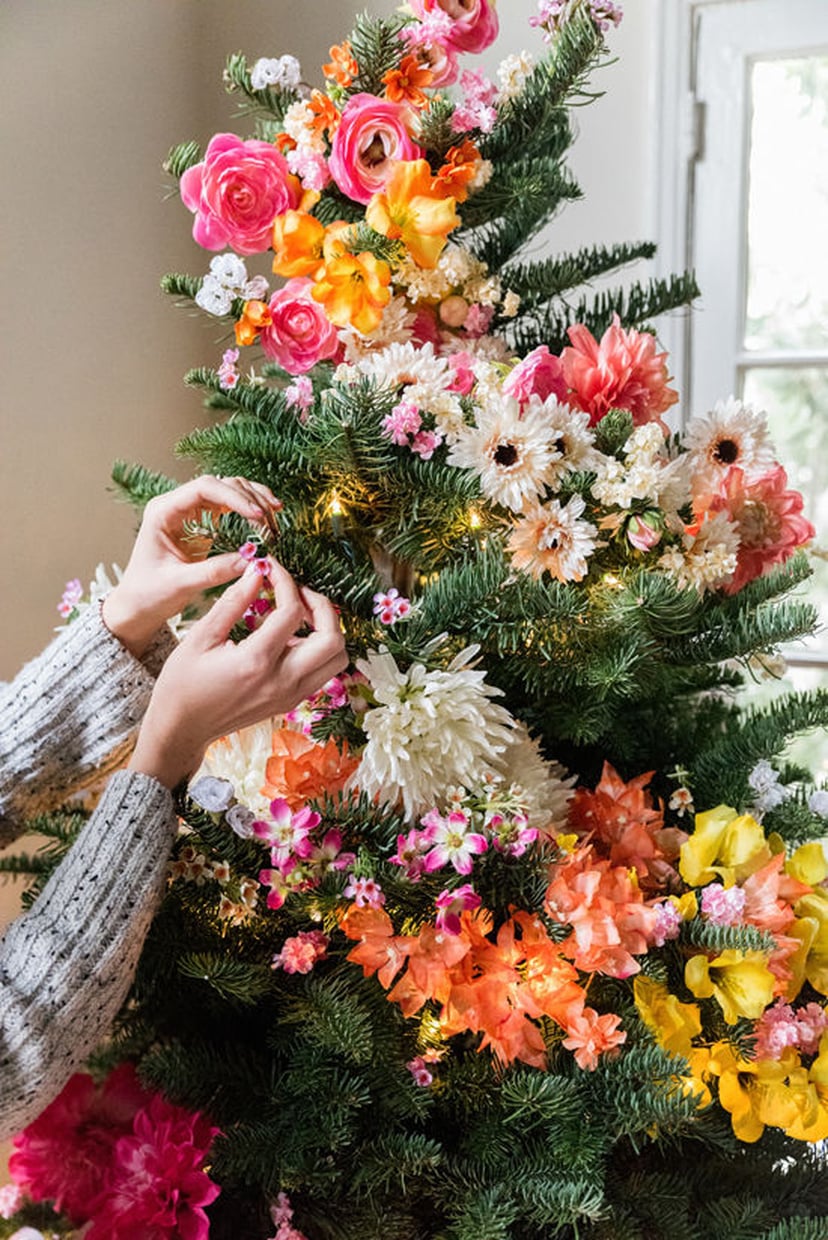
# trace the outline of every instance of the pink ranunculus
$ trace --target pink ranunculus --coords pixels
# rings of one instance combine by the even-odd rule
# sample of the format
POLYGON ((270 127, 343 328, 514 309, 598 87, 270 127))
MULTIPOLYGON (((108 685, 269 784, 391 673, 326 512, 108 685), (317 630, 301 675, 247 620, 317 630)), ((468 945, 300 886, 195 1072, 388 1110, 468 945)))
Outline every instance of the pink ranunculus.
POLYGON ((568 402, 590 414, 590 426, 598 423, 611 408, 621 408, 630 412, 636 425, 662 420, 660 416, 678 400, 678 393, 668 386, 670 380, 665 362, 666 353, 657 353, 654 335, 624 329, 617 315, 599 343, 583 323, 574 325, 567 330, 572 344, 561 353, 563 373, 568 389, 568 402))
POLYGON ((320 360, 332 358, 339 344, 336 328, 327 317, 322 306, 313 300, 310 294, 312 283, 308 278, 293 278, 271 297, 269 306, 272 322, 261 330, 260 342, 266 355, 290 374, 299 375, 308 371, 320 360))
POLYGON ((468 351, 459 351, 448 356, 449 367, 453 373, 448 389, 460 395, 468 395, 472 390, 476 381, 476 376, 474 370, 474 358, 468 351))
POLYGON ((375 194, 382 191, 397 161, 411 161, 423 158, 424 152, 411 138, 409 128, 413 120, 411 112, 406 106, 365 93, 357 93, 351 97, 343 110, 340 123, 333 137, 328 166, 333 179, 340 190, 356 202, 367 204, 375 194))
POLYGON ((15 1183, 23 1187, 34 1201, 50 1200, 75 1223, 85 1222, 95 1213, 108 1189, 109 1170, 117 1141, 131 1132, 135 1115, 150 1097, 142 1088, 131 1065, 121 1065, 99 1087, 89 1074, 74 1074, 54 1101, 14 1139, 14 1151, 9 1161, 9 1169, 15 1183))
POLYGON ((300 189, 283 156, 272 144, 254 139, 245 141, 230 133, 216 134, 210 141, 203 161, 185 171, 180 182, 181 197, 186 207, 195 213, 193 235, 197 243, 209 250, 219 250, 227 246, 244 255, 264 252, 270 248, 273 220, 299 204, 300 189))
POLYGON ((453 22, 448 39, 449 45, 459 51, 474 54, 481 52, 496 40, 499 28, 494 0, 411 0, 411 6, 416 16, 422 19, 438 8, 447 14, 453 22))
POLYGON ((512 396, 521 403, 526 403, 533 395, 543 401, 552 394, 560 401, 565 401, 567 391, 560 359, 549 351, 548 346, 542 345, 533 350, 515 366, 503 384, 503 393, 512 396))
POLYGON ((160 1095, 153 1095, 149 1103, 135 1118, 132 1132, 120 1138, 115 1147, 108 1191, 85 1236, 85 1240, 163 1240, 208 1240, 209 1220, 204 1210, 219 1194, 220 1188, 203 1169, 211 1145, 219 1131, 202 1115, 172 1104, 160 1095))
POLYGON ((740 541, 735 574, 725 587, 726 594, 735 594, 751 581, 761 576, 772 567, 787 560, 797 548, 816 536, 814 526, 802 515, 803 497, 798 491, 787 490, 787 474, 780 464, 757 478, 747 479, 743 470, 737 466, 731 467, 722 484, 721 494, 711 502, 711 511, 724 511, 737 527, 740 541))

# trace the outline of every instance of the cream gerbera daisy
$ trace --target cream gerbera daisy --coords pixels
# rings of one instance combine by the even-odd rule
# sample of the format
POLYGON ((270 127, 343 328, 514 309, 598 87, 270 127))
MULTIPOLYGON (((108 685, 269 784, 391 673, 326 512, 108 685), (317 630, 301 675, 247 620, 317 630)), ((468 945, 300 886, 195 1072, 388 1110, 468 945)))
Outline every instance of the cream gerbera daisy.
POLYGON ((232 784, 238 801, 256 814, 267 813, 271 798, 261 792, 265 781, 266 764, 272 753, 272 736, 276 722, 268 720, 224 737, 212 743, 207 749, 201 766, 194 777, 193 782, 205 776, 210 776, 228 781, 232 784))
POLYGON ((443 358, 435 357, 431 342, 421 346, 408 342, 404 343, 393 343, 360 359, 351 369, 351 373, 374 379, 377 384, 394 388, 418 384, 434 385, 439 388, 446 388, 450 381, 448 362, 443 358))
POLYGON ((449 453, 448 463, 459 468, 470 469, 478 475, 484 496, 516 512, 520 511, 526 501, 541 495, 551 479, 550 469, 555 450, 548 421, 541 407, 529 410, 521 417, 520 405, 515 399, 501 397, 498 404, 476 410, 476 425, 463 427, 449 453))
MULTIPOLYGON (((589 414, 560 403, 554 396, 549 396, 541 405, 548 423, 555 454, 552 459, 550 475, 553 487, 566 473, 597 468, 602 458, 594 447, 594 435, 589 428, 589 414)), ((540 402, 533 396, 529 405, 530 410, 540 402)))
POLYGON ((705 415, 692 419, 687 427, 686 445, 689 452, 692 491, 695 498, 717 493, 721 482, 730 467, 737 464, 748 477, 764 473, 775 464, 775 451, 769 435, 765 416, 732 397, 725 401, 717 402, 713 410, 705 415))
POLYGON ((523 517, 514 526, 507 542, 514 567, 538 579, 546 572, 561 582, 580 581, 588 571, 587 560, 596 547, 597 530, 591 523, 580 519, 586 505, 581 496, 573 495, 564 506, 554 499, 545 505, 537 503, 527 505, 523 511, 523 517))

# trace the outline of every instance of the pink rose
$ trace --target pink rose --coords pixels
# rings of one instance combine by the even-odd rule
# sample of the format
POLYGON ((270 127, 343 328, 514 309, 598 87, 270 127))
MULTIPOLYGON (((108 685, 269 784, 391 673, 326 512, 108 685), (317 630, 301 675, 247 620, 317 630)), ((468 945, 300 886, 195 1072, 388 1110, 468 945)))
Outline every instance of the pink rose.
POLYGON ((411 7, 417 17, 422 19, 439 7, 454 22, 448 40, 449 45, 459 51, 475 54, 481 52, 495 41, 499 28, 493 0, 411 0, 411 7))
POLYGON ((515 366, 503 384, 503 392, 523 403, 527 402, 533 395, 543 401, 551 394, 563 403, 566 399, 567 390, 560 359, 549 351, 548 346, 542 345, 533 350, 515 366))
POLYGON ((262 329, 260 342, 266 355, 291 374, 298 375, 307 372, 320 360, 331 358, 339 347, 336 329, 327 317, 322 307, 310 297, 312 282, 305 278, 293 278, 271 297, 269 305, 272 322, 262 329))
POLYGON ((448 362, 453 374, 452 381, 448 386, 449 390, 462 395, 469 395, 477 380, 474 371, 474 357, 466 351, 458 351, 448 356, 448 362))
POLYGON ((343 110, 340 124, 334 134, 328 163, 330 174, 341 191, 356 202, 367 204, 374 195, 383 190, 396 161, 412 161, 423 157, 424 151, 411 139, 408 128, 412 115, 407 107, 366 93, 359 93, 352 96, 343 110))
POLYGON ((210 250, 219 250, 227 246, 244 255, 265 252, 270 246, 274 218, 299 204, 299 188, 289 172, 287 163, 275 146, 256 139, 244 141, 233 134, 216 134, 210 141, 203 161, 184 172, 180 184, 181 197, 186 207, 195 213, 193 235, 197 243, 210 250))

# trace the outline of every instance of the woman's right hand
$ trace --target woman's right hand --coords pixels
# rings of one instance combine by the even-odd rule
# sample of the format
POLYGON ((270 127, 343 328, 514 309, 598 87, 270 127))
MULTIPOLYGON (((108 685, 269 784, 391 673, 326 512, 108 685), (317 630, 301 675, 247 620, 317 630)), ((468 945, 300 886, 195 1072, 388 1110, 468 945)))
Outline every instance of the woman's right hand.
POLYGON ((262 578, 253 566, 212 606, 210 612, 196 623, 163 665, 141 727, 129 768, 152 776, 171 789, 198 767, 207 744, 221 736, 296 706, 347 666, 348 659, 336 609, 325 597, 298 586, 282 566, 272 560, 269 578, 275 594, 275 607, 253 633, 237 645, 228 639, 232 629, 259 594, 262 578), (306 636, 296 636, 305 624, 311 629, 306 636))

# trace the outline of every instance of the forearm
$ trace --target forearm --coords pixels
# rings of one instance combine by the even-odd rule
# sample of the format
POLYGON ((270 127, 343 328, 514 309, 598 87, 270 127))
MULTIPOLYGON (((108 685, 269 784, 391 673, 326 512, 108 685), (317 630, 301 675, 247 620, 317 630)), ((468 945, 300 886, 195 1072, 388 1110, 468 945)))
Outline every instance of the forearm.
POLYGON ((124 758, 148 702, 156 672, 173 642, 170 637, 161 634, 139 663, 105 627, 97 607, 92 607, 62 632, 41 655, 25 666, 12 683, 0 689, 0 847, 16 836, 24 818, 64 799, 67 795, 113 767, 124 758))
POLYGON ((147 930, 163 892, 168 854, 176 831, 171 794, 155 780, 139 773, 119 772, 113 776, 95 813, 31 910, 12 924, 0 946, 0 1138, 21 1129, 41 1111, 105 1036, 126 995, 147 930))

